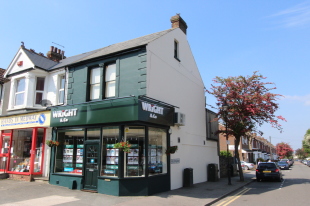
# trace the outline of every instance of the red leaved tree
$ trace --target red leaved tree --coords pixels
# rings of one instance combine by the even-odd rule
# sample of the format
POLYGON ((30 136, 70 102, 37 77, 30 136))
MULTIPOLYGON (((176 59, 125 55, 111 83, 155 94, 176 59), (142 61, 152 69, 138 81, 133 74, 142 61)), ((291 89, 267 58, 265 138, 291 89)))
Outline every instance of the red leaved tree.
MULTIPOLYGON (((217 110, 217 118, 222 119, 224 124, 228 129, 227 135, 234 135, 235 139, 235 156, 238 161, 238 168, 241 168, 238 147, 241 137, 253 132, 258 133, 262 135, 262 131, 258 130, 260 126, 267 122, 271 124, 271 126, 281 131, 282 131, 282 127, 278 122, 278 120, 286 120, 281 116, 276 116, 275 113, 278 108, 276 101, 282 95, 270 93, 270 91, 277 88, 267 88, 266 86, 274 83, 268 82, 262 82, 262 80, 266 78, 256 72, 255 71, 252 76, 241 76, 224 78, 216 77, 213 81, 214 83, 219 84, 219 86, 211 85, 211 89, 206 91, 210 94, 214 95, 217 99, 216 106, 208 105, 217 110), (225 112, 223 108, 224 103, 229 107, 225 112)), ((243 173, 241 169, 239 171, 240 181, 244 181, 243 173)), ((226 130, 220 130, 219 133, 226 133, 226 130)))
POLYGON ((293 150, 289 144, 288 143, 280 142, 282 143, 278 143, 276 146, 277 154, 281 159, 284 158, 291 158, 292 154, 293 154, 293 150))

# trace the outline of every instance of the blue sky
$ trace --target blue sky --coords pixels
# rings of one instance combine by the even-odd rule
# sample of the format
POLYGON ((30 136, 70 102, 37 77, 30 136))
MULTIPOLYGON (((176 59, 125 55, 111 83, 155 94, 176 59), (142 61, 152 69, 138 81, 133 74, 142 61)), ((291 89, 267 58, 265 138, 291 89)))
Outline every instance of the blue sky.
MULTIPOLYGON (((179 12, 188 25, 188 40, 206 88, 210 88, 211 80, 216 76, 224 77, 242 75, 251 75, 255 70, 267 77, 267 81, 274 82, 277 88, 274 93, 282 94, 286 97, 278 101, 280 108, 277 113, 288 120, 282 124, 285 131, 281 133, 267 124, 263 128, 265 138, 271 141, 274 145, 282 141, 290 144, 293 149, 301 148, 301 142, 306 131, 310 126, 309 122, 310 106, 309 76, 310 32, 310 1, 268 0, 234 0, 230 1, 218 0, 158 0, 154 1, 136 0, 107 0, 95 1, 67 0, 39 1, 29 0, 25 1, 19 0, 6 1, 0 0, 0 67, 6 69, 23 41, 26 47, 45 54, 52 45, 64 50, 67 57, 104 47, 113 44, 171 28, 170 17, 179 12)), ((211 96, 207 95, 207 104, 215 104, 215 99, 211 96)))

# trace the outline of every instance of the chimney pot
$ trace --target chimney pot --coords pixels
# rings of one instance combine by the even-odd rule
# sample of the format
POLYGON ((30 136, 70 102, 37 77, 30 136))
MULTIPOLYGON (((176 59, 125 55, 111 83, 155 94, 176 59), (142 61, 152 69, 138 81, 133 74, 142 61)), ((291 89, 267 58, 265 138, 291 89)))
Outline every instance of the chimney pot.
POLYGON ((51 46, 50 49, 51 52, 53 52, 54 48, 54 46, 51 46))

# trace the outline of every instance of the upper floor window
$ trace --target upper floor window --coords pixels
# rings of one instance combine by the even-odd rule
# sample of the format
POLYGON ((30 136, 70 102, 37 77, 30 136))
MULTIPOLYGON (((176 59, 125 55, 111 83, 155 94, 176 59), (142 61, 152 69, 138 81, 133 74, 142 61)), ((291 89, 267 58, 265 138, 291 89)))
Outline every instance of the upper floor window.
POLYGON ((24 103, 25 86, 25 78, 21 78, 23 79, 18 79, 17 82, 16 90, 15 95, 15 106, 23 105, 24 103))
POLYGON ((60 75, 59 77, 58 98, 58 102, 59 104, 63 104, 64 102, 65 85, 65 75, 60 75))
POLYGON ((90 100, 92 100, 99 99, 100 95, 100 67, 96 67, 96 68, 91 69, 90 74, 90 100))
POLYGON ((44 86, 45 82, 45 78, 43 77, 37 77, 36 82, 35 100, 35 104, 41 104, 41 103, 43 99, 44 86))
POLYGON ((179 58, 179 42, 175 40, 174 43, 174 58, 178 60, 179 61, 180 61, 179 58))
POLYGON ((116 79, 116 64, 114 63, 106 66, 105 75, 105 97, 115 97, 116 89, 115 85, 116 79))

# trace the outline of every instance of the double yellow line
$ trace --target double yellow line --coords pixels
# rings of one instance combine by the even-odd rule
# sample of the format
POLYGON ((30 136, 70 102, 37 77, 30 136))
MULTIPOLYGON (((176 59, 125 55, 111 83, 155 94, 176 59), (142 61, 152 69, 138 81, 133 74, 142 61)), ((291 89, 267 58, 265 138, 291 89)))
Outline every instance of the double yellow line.
POLYGON ((244 189, 240 191, 232 196, 228 198, 226 198, 228 199, 224 201, 219 204, 215 205, 218 206, 226 206, 237 199, 238 198, 240 197, 251 189, 252 188, 244 188, 244 189))

